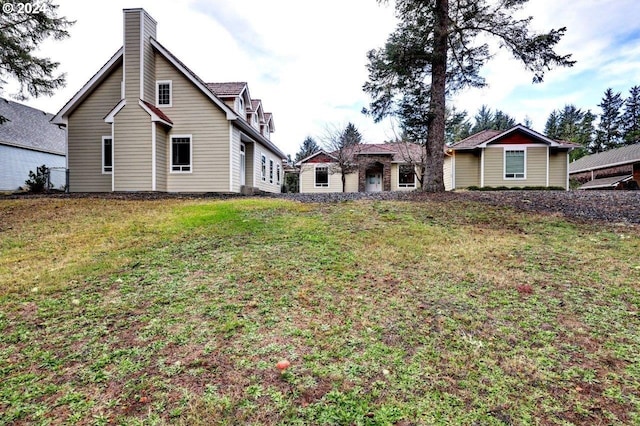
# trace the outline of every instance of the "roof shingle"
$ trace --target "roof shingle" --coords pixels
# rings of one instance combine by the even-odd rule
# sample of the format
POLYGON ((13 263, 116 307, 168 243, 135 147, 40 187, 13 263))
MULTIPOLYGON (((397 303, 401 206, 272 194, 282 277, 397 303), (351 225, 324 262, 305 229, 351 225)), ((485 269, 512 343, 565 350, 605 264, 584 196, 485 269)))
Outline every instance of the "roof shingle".
POLYGON ((0 98, 0 114, 10 120, 0 125, 0 143, 16 146, 39 151, 65 155, 66 153, 66 143, 65 130, 50 122, 54 115, 25 105, 2 98, 0 98))

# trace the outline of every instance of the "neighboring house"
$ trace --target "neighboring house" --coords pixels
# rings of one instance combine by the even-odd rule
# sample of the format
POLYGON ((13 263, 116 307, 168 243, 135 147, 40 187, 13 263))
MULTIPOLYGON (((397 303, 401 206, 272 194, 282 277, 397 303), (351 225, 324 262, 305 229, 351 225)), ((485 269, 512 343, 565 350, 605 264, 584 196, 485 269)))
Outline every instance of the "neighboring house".
POLYGON ((583 157, 569 164, 569 171, 571 179, 583 184, 578 189, 637 189, 640 185, 640 143, 630 145, 583 157))
POLYGON ((517 125, 505 131, 491 130, 482 131, 454 144, 446 149, 444 165, 445 188, 449 190, 473 187, 561 187, 569 190, 569 152, 578 146, 568 142, 553 140, 522 125, 517 125))
POLYGON ((37 167, 45 165, 51 169, 51 183, 56 190, 65 186, 66 153, 65 136, 65 130, 49 122, 53 115, 0 97, 0 115, 9 120, 0 125, 0 191, 13 191, 25 186, 25 182, 29 177, 29 171, 36 172, 37 167))
POLYGON ((195 192, 250 192, 255 190, 279 193, 283 176, 281 165, 285 154, 269 140, 274 128, 272 115, 264 112, 261 101, 251 99, 246 83, 207 84, 156 40, 156 22, 142 9, 124 9, 124 44, 108 61, 53 118, 53 123, 67 126, 69 181, 69 190, 76 192, 132 191, 195 192))
MULTIPOLYGON (((385 144, 359 144, 351 148, 348 156, 351 172, 347 174, 346 179, 345 192, 368 192, 412 190, 420 187, 419 181, 420 165, 422 158, 422 149, 420 145, 409 143, 387 143, 385 144)), ((331 152, 319 151, 295 164, 300 170, 299 186, 302 193, 343 192, 342 181, 337 151, 331 152)))

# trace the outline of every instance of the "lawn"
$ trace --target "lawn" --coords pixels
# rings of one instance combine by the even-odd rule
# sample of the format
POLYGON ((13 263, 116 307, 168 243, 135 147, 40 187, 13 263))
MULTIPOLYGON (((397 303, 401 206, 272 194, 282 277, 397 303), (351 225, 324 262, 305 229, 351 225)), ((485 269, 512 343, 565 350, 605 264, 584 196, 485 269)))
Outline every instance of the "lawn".
POLYGON ((569 221, 558 215, 542 215, 470 202, 359 201, 330 204, 305 204, 272 199, 126 201, 122 199, 27 199, 0 201, 0 424, 164 425, 275 424, 379 425, 640 424, 640 228, 603 223, 588 224, 569 221), (288 358, 291 367, 280 373, 275 363, 288 358))

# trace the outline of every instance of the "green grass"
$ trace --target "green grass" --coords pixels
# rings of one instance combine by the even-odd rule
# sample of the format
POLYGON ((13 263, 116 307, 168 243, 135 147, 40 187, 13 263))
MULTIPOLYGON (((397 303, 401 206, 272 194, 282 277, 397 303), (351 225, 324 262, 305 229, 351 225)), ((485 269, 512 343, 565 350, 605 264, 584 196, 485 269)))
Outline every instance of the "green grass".
POLYGON ((456 202, 356 202, 310 205, 270 199, 144 201, 27 199, 0 203, 0 424, 121 424, 125 425, 296 424, 398 425, 421 424, 483 424, 638 424, 640 420, 640 239, 637 227, 574 223, 552 215, 537 215, 479 204, 456 202), (285 357, 292 366, 282 374, 274 366, 285 357))

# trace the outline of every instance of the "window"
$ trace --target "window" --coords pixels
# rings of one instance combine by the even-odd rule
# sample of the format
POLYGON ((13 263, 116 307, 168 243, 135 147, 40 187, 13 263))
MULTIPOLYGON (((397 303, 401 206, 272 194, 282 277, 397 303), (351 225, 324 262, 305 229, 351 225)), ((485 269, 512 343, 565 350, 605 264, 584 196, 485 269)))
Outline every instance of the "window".
POLYGON ((102 136, 102 173, 112 173, 113 169, 113 153, 112 136, 102 136))
POLYGON ((272 159, 270 159, 269 164, 270 162, 269 173, 269 182, 272 183, 273 183, 274 171, 274 163, 272 159))
POLYGON ((405 165, 401 164, 399 167, 399 187, 415 187, 415 170, 414 166, 410 165, 405 165))
POLYGON ((328 167, 324 166, 316 166, 315 171, 315 187, 327 187, 329 186, 329 182, 328 167))
POLYGON ((280 164, 277 164, 276 167, 276 172, 277 182, 279 186, 281 182, 281 169, 280 164))
POLYGON ((172 81, 157 81, 156 86, 157 84, 157 95, 156 102, 157 106, 161 106, 170 107, 172 106, 172 81))
POLYGON ((191 136, 171 136, 171 172, 192 172, 191 163, 191 155, 192 151, 191 146, 191 136))
POLYGON ((261 157, 261 177, 263 182, 266 182, 266 157, 263 153, 261 157))
POLYGON ((505 179, 525 179, 525 161, 526 155, 525 150, 504 150, 504 167, 505 173, 504 175, 505 179))

